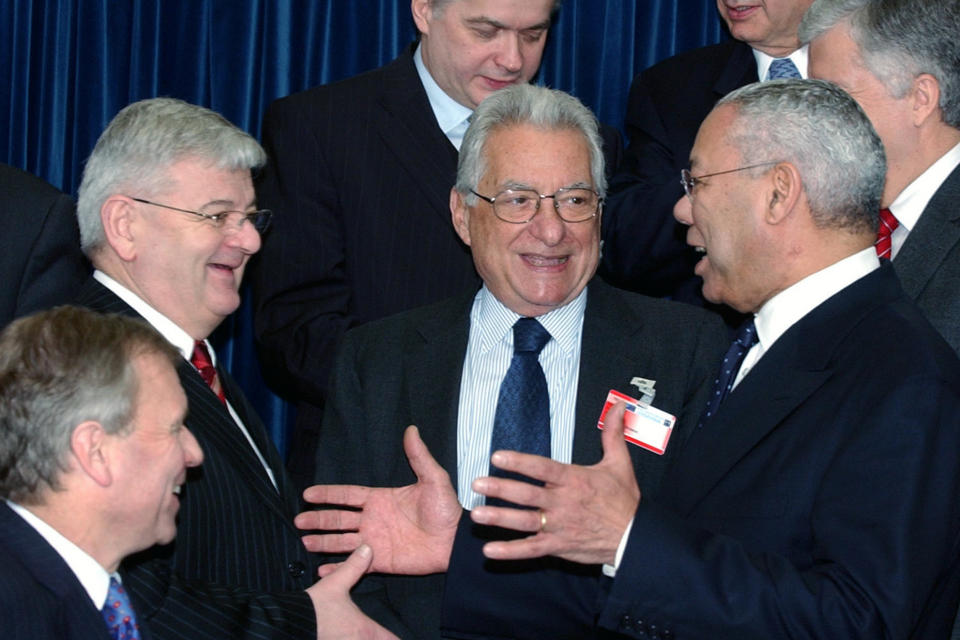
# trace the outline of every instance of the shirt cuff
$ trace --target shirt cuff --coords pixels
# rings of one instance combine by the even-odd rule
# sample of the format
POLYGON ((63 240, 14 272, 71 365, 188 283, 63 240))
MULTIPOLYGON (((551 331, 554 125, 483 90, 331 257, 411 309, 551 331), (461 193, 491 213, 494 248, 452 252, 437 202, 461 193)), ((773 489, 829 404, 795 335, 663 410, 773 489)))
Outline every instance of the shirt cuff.
POLYGON ((617 570, 622 560, 634 520, 631 518, 620 540, 615 557, 615 561, 613 565, 604 563, 602 567, 603 574, 610 578, 614 578, 617 570))

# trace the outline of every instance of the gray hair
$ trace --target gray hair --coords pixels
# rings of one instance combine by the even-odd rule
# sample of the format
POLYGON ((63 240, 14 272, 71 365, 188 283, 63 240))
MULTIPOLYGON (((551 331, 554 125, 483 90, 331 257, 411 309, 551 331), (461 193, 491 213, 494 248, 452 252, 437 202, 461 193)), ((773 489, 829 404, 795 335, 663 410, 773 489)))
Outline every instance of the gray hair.
POLYGON ((576 98, 564 92, 526 84, 509 86, 492 94, 481 103, 472 116, 471 123, 464 137, 459 154, 457 176, 455 188, 472 207, 478 200, 470 191, 476 188, 488 168, 484 148, 491 133, 502 128, 526 124, 546 130, 569 130, 578 131, 585 137, 590 153, 591 177, 594 189, 599 193, 601 198, 605 197, 607 185, 604 170, 604 158, 597 120, 591 111, 576 98))
POLYGON ((945 124, 960 129, 960 38, 957 33, 960 22, 960 0, 816 0, 804 16, 799 32, 800 41, 810 42, 843 21, 847 23, 864 65, 885 87, 893 98, 902 98, 911 87, 913 79, 924 72, 934 76, 940 87, 940 106, 945 124))
POLYGON ((886 160, 882 143, 865 114, 853 98, 838 87, 826 81, 793 79, 750 84, 729 94, 717 104, 735 106, 738 118, 726 132, 727 140, 738 150, 744 165, 769 161, 788 162, 796 167, 801 177, 813 218, 818 227, 844 228, 853 231, 876 230, 886 170, 886 160))
MULTIPOLYGON (((436 15, 440 16, 446 7, 448 5, 455 0, 429 0, 430 7, 436 15)), ((551 9, 551 13, 557 12, 562 4, 562 0, 554 0, 553 5, 551 9)))
POLYGON ((226 170, 257 169, 266 163, 266 154, 256 140, 218 114, 206 108, 169 98, 154 98, 133 103, 120 111, 103 132, 86 163, 78 194, 77 214, 82 248, 88 257, 104 245, 105 240, 100 211, 107 198, 118 193, 132 194, 138 197, 151 198, 170 188, 168 170, 173 164, 185 159, 197 159, 208 162, 213 167, 226 170))
POLYGON ((98 421, 108 433, 119 433, 129 428, 133 415, 138 382, 131 360, 142 354, 155 353, 167 357, 174 366, 183 358, 155 329, 141 320, 117 315, 104 315, 76 307, 62 306, 13 321, 0 335, 0 496, 25 504, 37 504, 47 490, 60 490, 60 476, 67 468, 72 433, 76 426, 86 421, 98 421))

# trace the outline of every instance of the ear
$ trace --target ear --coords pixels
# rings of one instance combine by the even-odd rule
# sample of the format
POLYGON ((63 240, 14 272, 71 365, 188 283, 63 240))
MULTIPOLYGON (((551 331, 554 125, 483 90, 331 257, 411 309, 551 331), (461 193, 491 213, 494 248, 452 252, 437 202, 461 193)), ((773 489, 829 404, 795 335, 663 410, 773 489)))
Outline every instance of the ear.
POLYGON ((769 196, 770 200, 765 215, 765 221, 769 224, 776 225, 786 220, 795 208, 803 192, 802 180, 798 170, 793 164, 786 162, 781 162, 772 169, 769 176, 770 182, 769 196))
POLYGON ((452 188, 450 194, 450 206, 452 217, 452 223, 458 235, 467 246, 471 246, 469 226, 469 217, 470 213, 464 198, 456 188, 452 188))
POLYGON ((429 34, 429 25, 432 18, 432 10, 430 0, 411 0, 411 11, 416 27, 421 34, 429 34))
POLYGON ((107 243, 121 259, 128 262, 133 260, 136 256, 136 249, 134 241, 134 223, 138 216, 134 203, 129 198, 119 195, 112 195, 102 205, 100 213, 107 243))
POLYGON ((86 421, 76 426, 71 435, 70 442, 71 451, 81 470, 98 485, 102 487, 109 486, 112 482, 112 475, 110 467, 110 458, 106 447, 108 436, 101 424, 95 421, 86 421))
POLYGON ((923 73, 914 78, 909 94, 912 103, 913 125, 918 126, 924 123, 932 114, 936 114, 939 110, 940 89, 937 79, 929 73, 923 73))

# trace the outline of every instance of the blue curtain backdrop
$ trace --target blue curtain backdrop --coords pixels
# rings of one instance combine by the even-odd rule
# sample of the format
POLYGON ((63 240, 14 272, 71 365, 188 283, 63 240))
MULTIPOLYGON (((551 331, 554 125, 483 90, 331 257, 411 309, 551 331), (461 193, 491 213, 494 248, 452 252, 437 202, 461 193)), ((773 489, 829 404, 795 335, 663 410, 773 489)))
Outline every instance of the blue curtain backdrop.
MULTIPOLYGON (((133 101, 154 96, 172 96, 214 109, 259 139, 262 114, 270 101, 287 94, 354 75, 392 60, 415 36, 408 0, 4 0, 0 5, 0 85, 8 89, 0 98, 0 122, 6 122, 7 137, 0 139, 0 160, 34 173, 75 196, 84 161, 104 127, 120 108, 133 101)), ((717 42, 726 37, 716 13, 715 0, 565 0, 550 34, 537 82, 573 93, 594 110, 602 121, 621 128, 630 81, 640 70, 679 51, 717 42)), ((291 410, 264 386, 254 351, 249 305, 245 304, 217 333, 218 352, 261 412, 281 450, 285 452, 291 410)))

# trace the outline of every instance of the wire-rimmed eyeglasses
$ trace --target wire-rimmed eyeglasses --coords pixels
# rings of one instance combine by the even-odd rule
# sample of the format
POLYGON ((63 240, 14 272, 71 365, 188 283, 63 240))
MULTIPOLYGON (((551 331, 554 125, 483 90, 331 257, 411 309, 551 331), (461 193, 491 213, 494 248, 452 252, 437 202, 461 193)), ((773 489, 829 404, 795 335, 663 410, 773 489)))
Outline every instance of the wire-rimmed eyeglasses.
POLYGON ((706 178, 742 171, 755 168, 777 164, 780 161, 767 161, 733 169, 696 176, 693 176, 688 169, 681 169, 681 182, 686 196, 692 201, 694 189, 699 182, 706 178))
POLYGON ((132 196, 127 196, 132 200, 145 204, 193 215, 210 221, 219 229, 223 231, 239 230, 244 221, 249 221, 261 235, 268 229, 273 212, 265 209, 250 211, 227 210, 214 213, 208 213, 176 207, 132 196))
POLYGON ((531 189, 506 189, 491 197, 485 196, 471 189, 472 194, 491 204, 495 216, 502 221, 514 224, 522 224, 531 221, 540 210, 540 204, 543 199, 552 198, 554 208, 561 220, 572 223, 581 222, 594 218, 597 214, 603 201, 599 194, 590 188, 560 188, 553 194, 541 194, 531 189))

